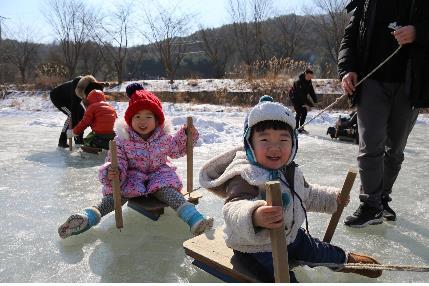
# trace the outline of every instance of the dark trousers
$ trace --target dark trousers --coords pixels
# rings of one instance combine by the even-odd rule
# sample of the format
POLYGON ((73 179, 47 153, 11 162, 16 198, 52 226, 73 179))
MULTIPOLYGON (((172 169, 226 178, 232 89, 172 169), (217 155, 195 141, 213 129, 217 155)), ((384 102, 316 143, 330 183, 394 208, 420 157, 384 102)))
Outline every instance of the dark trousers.
MULTIPOLYGON (((329 263, 342 264, 346 262, 346 256, 344 250, 336 246, 324 242, 312 237, 305 232, 301 227, 298 231, 295 241, 289 244, 287 248, 288 250, 288 257, 289 263, 295 261, 317 263, 329 263)), ((272 254, 271 252, 247 253, 239 252, 235 250, 235 252, 243 255, 243 260, 246 255, 249 256, 257 262, 264 272, 269 274, 274 279, 274 274, 272 254)), ((291 274, 291 282, 295 278, 291 274)))
POLYGON ((357 109, 358 117, 359 145, 358 164, 361 181, 360 200, 364 203, 371 207, 381 209, 381 198, 383 197, 389 200, 393 185, 399 173, 404 157, 404 152, 408 137, 416 121, 418 114, 418 110, 412 109, 404 89, 404 84, 398 83, 384 83, 374 80, 368 79, 363 83, 357 109))
POLYGON ((298 128, 305 123, 305 122, 307 115, 307 108, 302 105, 294 105, 294 108, 296 112, 295 120, 296 118, 296 128, 298 128))

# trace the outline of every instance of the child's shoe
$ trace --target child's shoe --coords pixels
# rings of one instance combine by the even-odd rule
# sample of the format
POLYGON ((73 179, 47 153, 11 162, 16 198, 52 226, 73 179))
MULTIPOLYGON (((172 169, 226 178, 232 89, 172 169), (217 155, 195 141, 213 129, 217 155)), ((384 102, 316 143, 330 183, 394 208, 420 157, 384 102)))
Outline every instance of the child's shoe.
MULTIPOLYGON (((347 259, 347 263, 362 264, 380 264, 378 261, 371 257, 363 254, 361 254, 350 252, 348 255, 347 259)), ((372 278, 376 278, 382 275, 382 271, 377 269, 372 270, 370 269, 343 269, 338 271, 348 273, 353 273, 361 275, 372 278)))
POLYGON ((74 214, 69 217, 65 223, 58 228, 58 232, 60 237, 64 239, 72 235, 76 235, 86 231, 99 223, 101 219, 101 215, 97 208, 92 207, 86 209, 81 213, 74 214))
POLYGON ((196 209, 194 204, 187 202, 178 207, 177 212, 178 216, 190 226, 191 233, 195 235, 199 235, 212 228, 213 224, 213 218, 206 218, 196 209))

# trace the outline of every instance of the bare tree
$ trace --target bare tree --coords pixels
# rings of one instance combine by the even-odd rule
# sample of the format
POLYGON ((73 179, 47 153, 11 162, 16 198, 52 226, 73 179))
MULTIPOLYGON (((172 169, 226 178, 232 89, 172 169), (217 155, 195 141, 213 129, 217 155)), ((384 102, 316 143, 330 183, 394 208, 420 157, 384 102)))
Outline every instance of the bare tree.
POLYGON ((230 15, 233 21, 233 29, 234 43, 239 54, 241 60, 246 64, 247 68, 246 74, 249 76, 252 74, 251 67, 254 60, 254 50, 253 46, 252 34, 248 23, 249 19, 247 6, 246 1, 242 0, 229 0, 230 15))
POLYGON ((131 24, 130 21, 132 15, 133 7, 132 2, 118 2, 115 7, 115 11, 101 21, 101 25, 97 28, 102 33, 96 36, 96 37, 101 44, 105 47, 103 54, 105 60, 112 60, 115 68, 117 81, 120 85, 123 81, 124 71, 124 63, 128 53, 128 48, 131 24))
POLYGON ((102 52, 103 47, 98 42, 92 41, 87 41, 82 48, 81 57, 79 68, 84 74, 88 74, 95 75, 101 71, 104 62, 102 52))
POLYGON ((274 24, 280 36, 277 40, 272 43, 279 45, 278 49, 280 53, 276 55, 280 58, 289 58, 293 57, 300 42, 306 21, 302 18, 295 14, 292 14, 278 17, 274 20, 274 24))
POLYGON ((325 48, 329 55, 333 63, 337 63, 340 44, 344 33, 344 31, 349 19, 344 8, 349 1, 347 0, 313 0, 313 3, 316 8, 316 13, 307 13, 312 14, 311 18, 319 32, 325 44, 325 48))
POLYGON ((14 65, 19 71, 22 83, 26 83, 28 74, 30 69, 34 67, 36 62, 38 49, 40 45, 36 43, 33 37, 36 33, 29 27, 19 26, 19 28, 12 34, 16 36, 6 43, 6 47, 7 51, 6 55, 8 61, 14 65))
POLYGON ((225 37, 224 32, 220 29, 205 29, 201 27, 199 33, 201 41, 200 46, 204 51, 210 60, 214 68, 215 72, 215 78, 221 78, 224 76, 226 67, 232 51, 232 48, 230 43, 228 37, 225 37))
POLYGON ((3 16, 0 16, 0 42, 1 42, 3 38, 2 35, 3 37, 2 32, 3 22, 8 19, 10 19, 3 16))
POLYGON ((263 21, 267 19, 270 14, 272 5, 271 4, 271 0, 249 0, 237 0, 229 0, 229 12, 233 22, 234 40, 240 55, 241 60, 245 63, 248 69, 246 74, 251 75, 252 72, 251 67, 253 62, 258 58, 262 60, 266 58, 264 46, 265 44, 263 26, 263 21))
POLYGON ((187 35, 191 21, 192 15, 184 13, 180 14, 179 15, 178 6, 168 8, 159 6, 155 7, 157 11, 155 16, 148 10, 145 11, 146 15, 146 19, 148 27, 148 31, 143 31, 143 36, 150 42, 154 52, 157 54, 165 70, 166 75, 170 80, 171 85, 174 81, 177 70, 188 50, 189 43, 186 42, 181 38, 187 35))
POLYGON ((264 21, 268 18, 272 11, 272 4, 271 0, 253 0, 251 1, 253 16, 253 22, 255 37, 256 47, 256 51, 258 55, 261 60, 265 60, 266 59, 264 35, 264 21))
POLYGON ((96 16, 83 0, 49 0, 48 7, 44 12, 46 20, 54 30, 60 45, 62 52, 64 64, 67 68, 68 72, 68 77, 71 78, 75 76, 77 65, 85 42, 89 39, 96 21, 96 16))
POLYGON ((138 47, 133 48, 129 51, 129 55, 127 57, 126 62, 127 76, 127 80, 131 80, 136 79, 137 73, 143 62, 144 57, 147 52, 146 53, 146 49, 143 45, 138 47))

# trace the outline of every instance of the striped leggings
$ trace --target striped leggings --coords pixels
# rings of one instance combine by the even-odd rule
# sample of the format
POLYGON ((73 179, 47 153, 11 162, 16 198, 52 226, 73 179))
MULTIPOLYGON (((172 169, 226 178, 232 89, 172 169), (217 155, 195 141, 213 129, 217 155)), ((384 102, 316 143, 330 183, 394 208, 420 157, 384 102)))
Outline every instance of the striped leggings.
MULTIPOLYGON (((165 203, 169 206, 176 211, 181 205, 187 202, 182 194, 176 190, 172 188, 167 187, 159 190, 152 194, 157 198, 157 199, 165 203)), ((102 217, 113 211, 114 211, 114 202, 113 195, 108 195, 103 197, 100 203, 96 206, 93 206, 100 211, 102 217)), ((124 205, 128 200, 127 198, 121 197, 121 205, 124 205)))

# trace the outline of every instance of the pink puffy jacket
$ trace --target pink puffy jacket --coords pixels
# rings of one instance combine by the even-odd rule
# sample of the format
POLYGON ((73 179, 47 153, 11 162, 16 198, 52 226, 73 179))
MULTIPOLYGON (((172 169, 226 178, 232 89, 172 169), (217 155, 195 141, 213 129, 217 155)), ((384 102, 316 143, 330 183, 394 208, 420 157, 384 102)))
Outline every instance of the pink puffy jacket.
MULTIPOLYGON (((171 187, 179 191, 182 189, 182 185, 181 180, 175 171, 176 169, 167 158, 169 157, 175 159, 186 155, 186 141, 187 137, 183 127, 173 136, 167 133, 165 128, 158 127, 149 139, 145 141, 121 119, 115 123, 115 127, 118 162, 118 167, 120 172, 121 192, 121 197, 130 198, 150 194, 164 187, 171 187)), ((103 185, 102 191, 104 195, 112 194, 112 184, 108 177, 108 169, 111 160, 109 152, 105 163, 99 168, 99 177, 100 181, 103 185)), ((194 145, 199 136, 197 131, 193 139, 194 145)))

